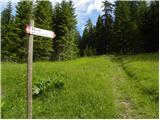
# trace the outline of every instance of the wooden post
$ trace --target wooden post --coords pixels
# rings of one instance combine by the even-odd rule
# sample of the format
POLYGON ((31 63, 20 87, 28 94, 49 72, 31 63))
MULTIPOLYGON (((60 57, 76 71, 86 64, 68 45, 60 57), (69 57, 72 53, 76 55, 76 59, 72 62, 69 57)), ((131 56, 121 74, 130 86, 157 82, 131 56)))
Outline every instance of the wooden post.
MULTIPOLYGON (((28 119, 32 119, 32 68, 33 54, 33 35, 31 34, 29 35, 28 50, 28 56, 27 71, 27 117, 28 119)), ((30 26, 34 27, 34 20, 30 20, 30 26)))

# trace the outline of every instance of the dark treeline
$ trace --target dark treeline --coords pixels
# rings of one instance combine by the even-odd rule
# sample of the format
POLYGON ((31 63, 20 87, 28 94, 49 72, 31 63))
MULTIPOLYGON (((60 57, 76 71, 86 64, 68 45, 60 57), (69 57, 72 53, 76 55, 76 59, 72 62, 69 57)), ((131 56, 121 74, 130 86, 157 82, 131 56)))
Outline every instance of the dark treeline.
POLYGON ((98 17, 95 27, 92 23, 90 19, 88 20, 84 30, 83 33, 82 39, 79 43, 80 53, 83 56, 92 55, 113 54, 131 54, 147 52, 158 52, 159 48, 159 5, 158 1, 153 1, 149 3, 145 1, 117 1, 113 4, 112 4, 106 0, 103 3, 103 14, 98 17))
POLYGON ((45 60, 66 60, 73 59, 79 56, 99 55, 106 54, 131 54, 147 52, 157 52, 159 45, 159 5, 158 1, 153 1, 149 3, 142 1, 116 1, 114 5, 105 0, 103 2, 103 14, 98 16, 97 22, 95 26, 93 25, 91 20, 89 19, 86 24, 82 37, 80 35, 76 28, 77 22, 75 12, 72 1, 66 1, 64 0, 60 3, 58 3, 53 7, 50 1, 36 1, 34 4, 30 1, 19 1, 16 7, 15 15, 12 14, 12 6, 10 1, 1 14, 1 42, 2 46, 1 49, 2 61, 6 61, 25 62, 27 59, 27 54, 28 36, 25 32, 25 25, 29 24, 29 22, 31 15, 32 9, 33 7, 33 11, 35 23, 35 27, 54 31, 57 37, 52 40, 44 37, 34 36, 34 61, 45 60))
POLYGON ((61 3, 57 3, 53 8, 51 1, 35 1, 37 2, 33 3, 30 1, 19 1, 16 7, 16 13, 14 17, 12 14, 12 5, 10 1, 7 6, 1 13, 2 23, 2 61, 8 61, 25 62, 27 59, 27 54, 28 36, 25 32, 25 25, 29 24, 29 23, 31 16, 31 12, 32 12, 34 16, 35 26, 36 27, 53 31, 56 33, 56 37, 52 40, 48 38, 36 36, 34 36, 34 45, 33 49, 34 49, 33 57, 34 61, 45 60, 67 60, 75 58, 78 56, 78 45, 79 33, 76 29, 76 22, 77 24, 75 12, 72 1, 62 1, 61 3))

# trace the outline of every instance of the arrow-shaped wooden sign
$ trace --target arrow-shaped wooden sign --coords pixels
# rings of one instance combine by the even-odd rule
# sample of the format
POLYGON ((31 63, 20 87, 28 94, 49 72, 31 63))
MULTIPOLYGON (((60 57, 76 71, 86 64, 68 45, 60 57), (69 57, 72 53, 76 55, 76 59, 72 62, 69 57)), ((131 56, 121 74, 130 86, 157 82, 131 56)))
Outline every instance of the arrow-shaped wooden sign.
POLYGON ((53 38, 57 35, 52 31, 46 30, 34 27, 27 25, 25 31, 26 29, 26 33, 34 35, 46 37, 53 38))

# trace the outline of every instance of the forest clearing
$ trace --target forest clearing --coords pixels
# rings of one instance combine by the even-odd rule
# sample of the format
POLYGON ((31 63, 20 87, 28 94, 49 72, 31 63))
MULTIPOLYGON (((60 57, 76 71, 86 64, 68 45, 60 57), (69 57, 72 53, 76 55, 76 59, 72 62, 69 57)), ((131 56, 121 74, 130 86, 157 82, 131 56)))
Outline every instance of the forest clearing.
POLYGON ((132 1, 110 0, 6 0, 4 1, 0 0, 1 36, 1 85, 0 94, 1 118, 10 118, 20 119, 18 118, 56 119, 61 118, 65 119, 78 118, 92 118, 96 119, 103 118, 109 119, 114 118, 120 119, 131 118, 149 119, 150 118, 158 119, 159 115, 159 26, 159 1, 154 0, 152 1, 132 1))
MULTIPOLYGON (((125 55, 116 57, 112 55, 105 56, 86 57, 68 61, 58 62, 35 62, 33 65, 33 89, 36 84, 39 88, 37 92, 33 91, 33 93, 37 93, 33 97, 33 118, 79 118, 159 118, 158 108, 158 52, 153 54, 125 55), (42 86, 46 88, 41 90, 42 86), (49 84, 45 84, 47 80, 49 84), (38 85, 41 85, 41 89, 38 85), (53 84, 55 85, 48 85, 53 84)), ((26 100, 25 96, 26 92, 26 64, 22 64, 6 62, 2 63, 2 114, 2 118, 26 118, 26 100)))

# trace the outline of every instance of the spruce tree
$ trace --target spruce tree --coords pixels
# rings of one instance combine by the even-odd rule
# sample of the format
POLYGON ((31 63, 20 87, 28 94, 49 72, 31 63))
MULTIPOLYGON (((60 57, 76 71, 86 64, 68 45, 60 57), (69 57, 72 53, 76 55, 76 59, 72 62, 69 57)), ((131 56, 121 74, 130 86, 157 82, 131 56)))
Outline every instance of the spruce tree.
POLYGON ((139 5, 138 3, 140 2, 136 1, 132 1, 128 2, 129 9, 130 11, 130 16, 129 14, 130 18, 130 22, 129 20, 130 24, 130 29, 129 27, 130 31, 130 37, 128 41, 129 45, 128 48, 129 46, 129 50, 127 52, 133 53, 138 52, 141 47, 140 32, 139 33, 138 22, 139 17, 138 14, 139 5))
POLYGON ((9 1, 5 9, 2 11, 1 16, 1 51, 2 49, 1 53, 2 57, 2 61, 5 60, 9 60, 9 55, 10 55, 12 51, 10 51, 9 47, 11 46, 10 44, 11 38, 8 38, 10 33, 13 31, 11 31, 13 22, 12 10, 11 1, 9 1))
MULTIPOLYGON (((52 6, 51 2, 47 1, 37 1, 35 7, 34 11, 35 21, 35 27, 41 28, 44 29, 53 31, 52 30, 52 24, 53 26, 52 17, 53 13, 52 12, 52 6)), ((53 40, 49 38, 36 36, 34 38, 34 59, 35 61, 40 60, 50 60, 51 58, 51 57, 53 50, 52 48, 53 40)))
POLYGON ((142 17, 143 17, 145 12, 146 12, 146 2, 144 1, 131 1, 129 2, 130 12, 130 25, 131 23, 130 29, 131 33, 130 44, 130 52, 135 53, 143 52, 144 51, 143 46, 143 40, 140 29, 141 24, 143 24, 142 17))
POLYGON ((55 41, 54 39, 53 47, 54 51, 53 58, 55 60, 67 60, 72 59, 76 57, 77 57, 78 51, 78 46, 76 38, 76 23, 77 23, 74 9, 72 1, 62 1, 61 4, 57 4, 55 7, 53 15, 53 22, 56 24, 52 26, 55 31, 56 35, 57 35, 55 41))
POLYGON ((114 30, 114 37, 113 46, 114 52, 122 54, 125 54, 129 52, 130 50, 131 31, 129 30, 131 30, 130 15, 129 6, 127 1, 116 1, 115 15, 114 30))
POLYGON ((88 19, 88 20, 85 26, 83 33, 81 45, 82 45, 82 55, 87 56, 95 54, 95 35, 94 37, 95 33, 95 28, 92 23, 91 19, 88 19))
POLYGON ((2 36, 1 37, 3 41, 4 37, 5 33, 10 29, 6 26, 8 25, 13 21, 13 17, 11 11, 12 13, 12 10, 11 1, 9 1, 6 7, 2 12, 1 15, 1 26, 2 24, 1 28, 2 36))
POLYGON ((152 1, 149 7, 148 8, 147 12, 145 14, 143 19, 143 23, 141 27, 141 31, 143 35, 144 41, 144 46, 145 52, 157 52, 159 48, 159 2, 157 1, 152 1))
POLYGON ((105 33, 104 35, 104 29, 105 31, 104 26, 102 16, 99 15, 97 20, 96 27, 96 36, 95 40, 96 38, 95 42, 96 50, 96 54, 100 55, 101 54, 105 53, 106 51, 106 38, 104 37, 105 33))
POLYGON ((141 43, 140 47, 141 46, 140 52, 145 52, 145 46, 144 48, 145 44, 145 40, 144 29, 146 18, 145 17, 147 13, 148 10, 147 3, 146 1, 140 1, 139 4, 138 15, 138 19, 137 23, 139 32, 140 32, 140 37, 139 35, 140 39, 139 39, 141 43))
POLYGON ((103 50, 102 54, 109 53, 111 50, 112 34, 113 28, 113 21, 112 14, 113 8, 113 4, 109 2, 107 0, 103 1, 103 13, 102 17, 104 26, 104 32, 102 34, 104 33, 104 40, 103 38, 105 46, 104 47, 104 52, 103 50))
POLYGON ((75 37, 76 41, 76 45, 78 45, 78 57, 82 56, 81 55, 81 48, 80 44, 82 40, 81 36, 78 30, 76 30, 76 34, 75 37))
POLYGON ((18 3, 16 7, 16 14, 14 24, 14 28, 12 32, 13 35, 14 33, 14 36, 12 40, 12 41, 14 44, 14 51, 16 59, 20 62, 22 61, 26 61, 27 59, 27 50, 28 40, 28 36, 25 31, 25 27, 28 23, 29 24, 30 19, 31 15, 32 2, 30 1, 22 1, 18 2, 18 3))
POLYGON ((83 31, 82 39, 79 41, 79 46, 80 52, 80 56, 83 56, 84 55, 84 51, 86 43, 85 39, 84 39, 87 35, 88 33, 86 27, 83 31))

